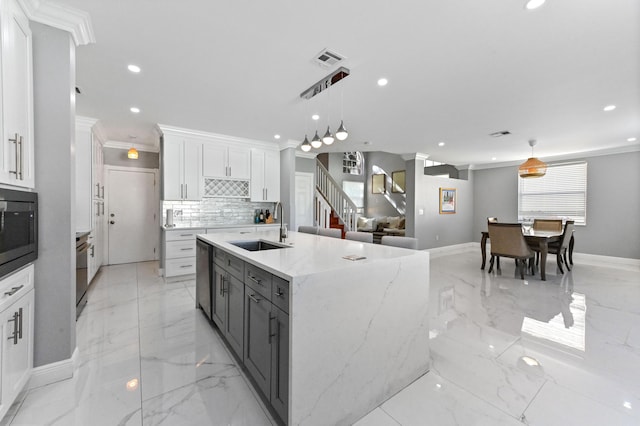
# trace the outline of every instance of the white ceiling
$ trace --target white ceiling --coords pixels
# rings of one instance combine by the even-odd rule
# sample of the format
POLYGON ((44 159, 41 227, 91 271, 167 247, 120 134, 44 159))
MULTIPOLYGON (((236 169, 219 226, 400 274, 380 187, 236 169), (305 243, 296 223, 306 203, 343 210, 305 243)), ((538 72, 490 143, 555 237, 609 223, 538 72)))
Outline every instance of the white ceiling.
POLYGON ((188 0, 55 0, 90 13, 97 43, 77 48, 78 114, 100 119, 109 140, 154 144, 153 124, 157 123, 272 142, 274 134, 282 134, 282 140, 303 140, 305 132, 314 133, 316 124, 308 118, 312 113, 320 113, 319 131, 325 133, 329 109, 333 131, 339 123, 341 94, 344 98, 344 119, 351 137, 321 151, 348 151, 355 150, 429 154, 432 159, 458 165, 522 160, 531 154, 527 139, 537 138, 536 156, 545 157, 606 149, 640 146, 640 2, 636 0, 550 0, 534 12, 524 9, 525 0, 479 0, 416 1, 366 0, 310 2, 305 0, 237 1, 188 0), (344 66, 351 70, 351 76, 307 102, 298 95, 330 72, 313 63, 311 58, 325 47, 347 56, 344 66), (513 135, 493 139, 489 133, 508 129, 513 135), (140 65, 142 73, 135 75, 126 70, 129 63, 140 65), (376 83, 379 77, 387 77, 390 83, 381 89, 376 83), (137 116, 128 111, 132 105, 143 110, 137 116), (602 112, 609 103, 618 106, 613 112, 602 112))

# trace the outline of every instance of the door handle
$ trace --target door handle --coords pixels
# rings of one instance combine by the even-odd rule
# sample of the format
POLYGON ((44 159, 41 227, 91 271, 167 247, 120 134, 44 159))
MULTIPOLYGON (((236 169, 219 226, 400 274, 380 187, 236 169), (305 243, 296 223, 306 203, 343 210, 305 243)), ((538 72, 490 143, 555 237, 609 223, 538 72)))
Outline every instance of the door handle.
POLYGON ((110 224, 114 225, 112 224, 115 224, 115 221, 112 220, 111 219, 110 224))

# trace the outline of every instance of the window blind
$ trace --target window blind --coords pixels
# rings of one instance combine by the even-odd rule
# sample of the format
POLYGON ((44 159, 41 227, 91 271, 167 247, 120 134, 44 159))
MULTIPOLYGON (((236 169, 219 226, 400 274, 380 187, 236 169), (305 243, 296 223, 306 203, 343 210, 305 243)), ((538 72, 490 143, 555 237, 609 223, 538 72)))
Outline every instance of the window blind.
POLYGON ((575 163, 549 164, 547 170, 546 175, 540 178, 526 179, 519 178, 518 211, 518 219, 522 221, 528 218, 547 218, 554 219, 561 218, 565 220, 574 220, 577 225, 586 225, 587 163, 582 161, 575 163))

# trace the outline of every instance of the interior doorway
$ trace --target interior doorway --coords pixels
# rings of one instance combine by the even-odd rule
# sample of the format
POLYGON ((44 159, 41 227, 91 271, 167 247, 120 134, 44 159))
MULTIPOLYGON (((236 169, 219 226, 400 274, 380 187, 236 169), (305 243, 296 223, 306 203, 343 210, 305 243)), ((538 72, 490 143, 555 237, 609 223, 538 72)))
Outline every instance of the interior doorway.
POLYGON ((300 226, 313 226, 314 190, 314 174, 305 172, 295 172, 295 222, 296 228, 294 231, 300 226))
POLYGON ((159 237, 157 212, 158 208, 157 171, 148 169, 117 167, 106 167, 106 173, 107 189, 106 193, 107 221, 107 264, 117 264, 147 261, 158 259, 159 237))

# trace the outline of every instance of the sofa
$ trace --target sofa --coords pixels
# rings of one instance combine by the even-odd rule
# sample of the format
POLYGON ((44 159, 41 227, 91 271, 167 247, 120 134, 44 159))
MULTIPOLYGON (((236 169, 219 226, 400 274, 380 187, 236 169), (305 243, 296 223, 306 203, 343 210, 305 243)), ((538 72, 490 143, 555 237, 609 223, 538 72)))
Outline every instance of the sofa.
POLYGON ((381 217, 358 217, 358 232, 372 232, 374 235, 374 242, 379 243, 382 237, 386 235, 403 236, 405 235, 405 216, 385 216, 381 217))

